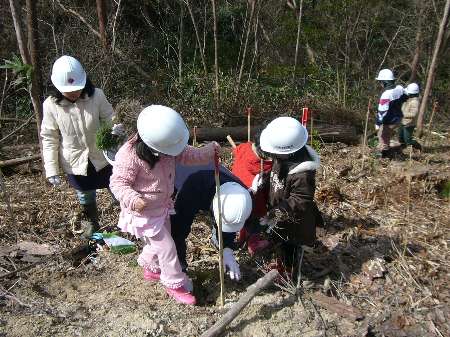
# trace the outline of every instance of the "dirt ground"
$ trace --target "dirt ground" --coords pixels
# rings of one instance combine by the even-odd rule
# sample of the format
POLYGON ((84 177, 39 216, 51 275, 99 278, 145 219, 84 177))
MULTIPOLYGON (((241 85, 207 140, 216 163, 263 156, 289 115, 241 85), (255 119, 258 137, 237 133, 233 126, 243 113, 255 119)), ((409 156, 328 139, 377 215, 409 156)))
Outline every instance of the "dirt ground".
MULTIPOLYGON (((290 293, 289 285, 283 284, 269 288, 254 298, 227 328, 223 336, 450 336, 449 281, 449 249, 450 201, 442 196, 442 190, 450 179, 450 142, 448 132, 429 137, 426 151, 421 153, 404 150, 405 156, 392 160, 379 160, 363 154, 361 149, 340 144, 323 145, 321 149, 322 167, 318 173, 316 198, 325 218, 325 227, 317 229, 321 245, 305 253, 302 273, 304 280, 301 291, 296 295, 290 293), (320 294, 332 300, 328 305, 320 301, 320 294)), ((198 306, 190 307, 177 304, 166 295, 161 285, 143 280, 141 268, 136 263, 137 253, 123 255, 101 252, 91 259, 82 252, 75 254, 73 250, 81 242, 71 234, 71 222, 77 206, 75 195, 66 182, 60 188, 53 188, 43 180, 37 163, 6 170, 0 210, 0 336, 199 336, 217 321, 263 273, 264 258, 250 258, 244 246, 238 253, 244 279, 239 283, 226 282, 226 304, 223 309, 218 305, 219 283, 215 251, 209 244, 210 230, 201 217, 197 221, 189 240, 190 271, 198 301, 198 306), (28 254, 15 245, 21 241, 30 241, 40 244, 47 244, 51 253, 28 254), (6 201, 9 196, 13 214, 9 212, 6 201)), ((119 213, 107 192, 99 191, 101 221, 106 230, 113 230, 119 213)), ((20 149, 20 155, 31 153, 36 149, 20 149)), ((12 152, 3 154, 12 158, 18 155, 12 152)))

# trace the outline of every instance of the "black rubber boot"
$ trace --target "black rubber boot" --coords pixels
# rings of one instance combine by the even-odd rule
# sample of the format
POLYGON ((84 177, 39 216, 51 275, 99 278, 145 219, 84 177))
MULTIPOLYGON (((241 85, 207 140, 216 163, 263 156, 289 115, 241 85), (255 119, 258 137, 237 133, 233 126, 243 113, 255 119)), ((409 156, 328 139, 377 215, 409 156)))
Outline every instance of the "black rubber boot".
POLYGON ((98 215, 97 204, 95 203, 90 203, 92 204, 82 205, 83 211, 83 216, 85 221, 82 223, 82 227, 83 231, 82 236, 86 238, 91 238, 92 234, 99 230, 100 228, 98 221, 98 215))

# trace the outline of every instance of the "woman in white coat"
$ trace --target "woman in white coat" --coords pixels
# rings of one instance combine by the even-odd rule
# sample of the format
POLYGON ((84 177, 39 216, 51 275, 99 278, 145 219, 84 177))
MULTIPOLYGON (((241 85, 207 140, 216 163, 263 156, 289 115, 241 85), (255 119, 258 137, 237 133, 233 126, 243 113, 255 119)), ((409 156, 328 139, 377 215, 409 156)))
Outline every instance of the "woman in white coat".
POLYGON ((82 207, 82 213, 88 225, 84 229, 84 235, 88 237, 98 229, 98 216, 96 200, 96 189, 108 188, 112 168, 105 159, 101 151, 96 148, 96 133, 101 123, 111 121, 114 114, 113 108, 106 98, 102 90, 94 87, 79 61, 71 56, 63 56, 55 61, 52 69, 51 80, 56 90, 43 102, 43 118, 40 134, 42 138, 44 165, 47 179, 55 186, 61 183, 60 177, 61 169, 67 176, 69 184, 75 189, 79 202, 82 207))

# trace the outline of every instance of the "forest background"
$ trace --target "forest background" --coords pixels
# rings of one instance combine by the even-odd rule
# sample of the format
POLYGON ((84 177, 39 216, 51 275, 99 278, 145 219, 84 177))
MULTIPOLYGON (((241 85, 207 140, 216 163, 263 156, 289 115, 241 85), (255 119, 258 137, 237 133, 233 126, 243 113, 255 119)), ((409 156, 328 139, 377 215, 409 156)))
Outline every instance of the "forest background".
MULTIPOLYGON (((25 34, 29 3, 33 3, 38 52, 36 56, 41 79, 40 100, 45 99, 51 86, 50 80, 51 66, 55 59, 64 54, 72 55, 81 61, 95 85, 104 89, 108 98, 119 111, 136 115, 142 105, 165 104, 180 110, 191 126, 225 126, 244 125, 246 121, 245 108, 252 107, 254 122, 259 123, 280 115, 299 115, 302 107, 307 106, 313 111, 315 120, 330 123, 352 124, 359 129, 363 129, 369 97, 374 116, 381 89, 375 78, 381 68, 391 68, 402 85, 415 81, 424 88, 446 0, 415 1, 411 0, 344 0, 340 1, 324 0, 186 1, 126 0, 97 1, 91 0, 42 0, 38 1, 15 1, 25 34), (104 6, 99 12, 98 3, 104 6)), ((1 118, 26 120, 33 114, 30 96, 26 93, 32 80, 29 70, 16 55, 20 55, 9 2, 3 0, 0 5, 0 57, 9 69, 1 69, 0 80, 2 89, 1 118)), ((450 31, 445 29, 425 119, 429 118, 432 103, 438 101, 440 108, 434 122, 448 122, 450 72, 449 41, 450 31)), ((36 124, 31 123, 26 127, 35 128, 36 124)), ((30 133, 37 141, 37 133, 30 133)))

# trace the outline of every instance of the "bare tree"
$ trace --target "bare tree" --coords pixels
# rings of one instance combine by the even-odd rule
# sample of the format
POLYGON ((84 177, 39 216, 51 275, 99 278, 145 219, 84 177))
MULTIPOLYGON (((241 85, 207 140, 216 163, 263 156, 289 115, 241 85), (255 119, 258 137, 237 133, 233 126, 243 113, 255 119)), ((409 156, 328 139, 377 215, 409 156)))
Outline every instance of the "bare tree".
POLYGON ((215 90, 216 105, 216 109, 218 109, 219 105, 219 89, 218 68, 218 54, 217 33, 217 24, 216 9, 216 5, 215 0, 211 0, 212 6, 213 18, 213 22, 214 44, 214 56, 215 64, 214 62, 215 82, 215 90))
POLYGON ((441 21, 438 34, 436 40, 431 63, 430 67, 428 71, 426 84, 423 95, 419 110, 417 125, 417 130, 419 137, 422 136, 423 132, 424 115, 428 100, 431 90, 435 75, 435 71, 438 63, 438 57, 445 33, 448 28, 448 24, 450 7, 450 0, 446 0, 443 16, 441 21))
POLYGON ((42 145, 40 136, 40 130, 43 112, 42 109, 41 99, 42 95, 42 79, 40 63, 39 32, 36 11, 36 5, 37 1, 33 0, 26 0, 27 15, 28 43, 30 49, 31 63, 33 67, 32 77, 31 94, 34 110, 40 148, 42 151, 42 145))
POLYGON ((196 37, 198 49, 199 49, 200 54, 204 71, 206 77, 207 73, 207 68, 204 53, 204 51, 202 47, 200 39, 197 25, 193 12, 191 5, 189 1, 190 0, 185 0, 191 19, 194 29, 196 37))
POLYGON ((252 28, 252 24, 254 12, 255 8, 256 0, 248 0, 251 2, 251 6, 250 15, 247 27, 246 38, 244 44, 243 52, 241 62, 240 69, 236 85, 235 100, 236 102, 239 95, 241 82, 243 71, 245 64, 246 53, 247 49, 250 32, 252 28))
POLYGON ((298 57, 299 45, 301 29, 302 12, 303 6, 303 0, 301 0, 299 6, 299 10, 297 24, 297 35, 296 42, 295 55, 294 62, 293 75, 293 79, 295 76, 296 70, 298 57))
POLYGON ((100 38, 102 44, 105 50, 107 50, 108 46, 106 31, 107 20, 106 9, 105 1, 103 0, 96 0, 96 6, 99 24, 99 28, 100 38))
MULTIPOLYGON (((117 47, 113 48, 113 53, 119 57, 124 60, 131 66, 143 77, 148 80, 153 80, 153 78, 144 70, 137 64, 128 57, 122 50, 117 47)), ((93 34, 99 38, 101 38, 101 34, 96 30, 93 27, 84 17, 74 10, 66 7, 59 1, 61 0, 56 0, 56 1, 62 10, 76 17, 87 26, 87 27, 93 34)))
MULTIPOLYGON (((41 84, 37 82, 40 78, 38 58, 38 40, 37 21, 35 15, 36 6, 34 0, 27 0, 27 8, 28 12, 27 16, 28 22, 30 43, 35 63, 32 76, 32 84, 29 92, 31 99, 37 124, 38 138, 41 150, 41 158, 42 156, 42 148, 41 141, 39 136, 40 132, 40 125, 42 118, 42 114, 39 90, 41 84), (38 74, 36 77, 36 71, 38 74)), ((20 16, 20 8, 18 8, 18 1, 14 0, 9 0, 10 7, 15 29, 17 41, 19 46, 20 53, 24 64, 33 65, 24 37, 22 28, 22 24, 20 16)), ((43 165, 43 160, 41 162, 43 165)))
POLYGON ((28 50, 27 44, 24 40, 22 25, 19 12, 21 8, 18 8, 18 1, 16 0, 9 0, 11 12, 15 29, 17 41, 18 43, 19 49, 23 62, 27 64, 31 64, 30 56, 28 50))
POLYGON ((423 34, 422 29, 423 31, 424 11, 425 6, 422 0, 417 0, 416 5, 418 10, 418 14, 417 27, 415 41, 415 49, 413 59, 411 63, 411 74, 408 82, 415 82, 417 78, 417 73, 423 41, 423 34))
POLYGON ((180 16, 179 27, 178 48, 178 74, 179 80, 181 83, 182 77, 182 59, 183 43, 184 23, 184 6, 183 2, 180 2, 180 16))

